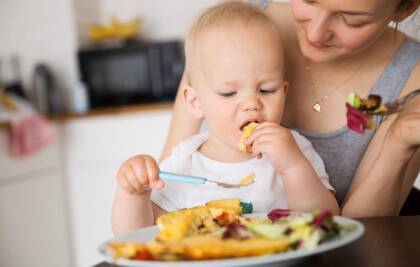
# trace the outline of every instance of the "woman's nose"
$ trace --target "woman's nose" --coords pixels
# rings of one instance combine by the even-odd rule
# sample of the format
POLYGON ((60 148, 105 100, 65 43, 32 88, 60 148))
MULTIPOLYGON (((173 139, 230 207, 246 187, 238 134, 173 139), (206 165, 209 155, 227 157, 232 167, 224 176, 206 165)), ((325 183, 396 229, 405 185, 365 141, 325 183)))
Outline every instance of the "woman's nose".
POLYGON ((313 19, 309 21, 307 28, 307 38, 312 42, 322 42, 320 43, 327 41, 331 38, 333 34, 330 29, 330 19, 327 13, 319 12, 314 16, 314 18, 313 19))

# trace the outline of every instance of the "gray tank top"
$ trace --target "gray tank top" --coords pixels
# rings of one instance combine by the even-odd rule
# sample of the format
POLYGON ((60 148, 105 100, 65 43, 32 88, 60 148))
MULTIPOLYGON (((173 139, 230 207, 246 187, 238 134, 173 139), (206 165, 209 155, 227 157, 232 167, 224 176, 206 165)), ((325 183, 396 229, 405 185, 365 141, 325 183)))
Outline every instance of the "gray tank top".
MULTIPOLYGON (((359 163, 373 135, 372 130, 366 131, 363 135, 350 130, 346 126, 336 131, 324 134, 317 134, 295 129, 311 141, 315 149, 320 155, 323 160, 332 185, 336 190, 336 197, 339 203, 341 204, 346 194, 359 163)), ((375 84, 371 89, 369 94, 379 94, 385 102, 397 98, 420 58, 420 43, 412 39, 407 38, 393 57, 375 84)), ((380 124, 381 120, 376 122, 380 124)))
MULTIPOLYGON (((330 178, 330 182, 336 190, 336 198, 341 205, 348 190, 357 167, 373 135, 373 131, 368 131, 362 135, 350 130, 346 126, 336 131, 324 134, 319 134, 307 132, 299 129, 295 129, 308 139, 312 144, 323 160, 330 178)), ((382 96, 383 101, 389 101, 398 97, 401 91, 420 58, 420 43, 410 38, 407 38, 393 57, 375 84, 371 89, 369 94, 378 94, 382 96)), ((247 0, 251 3, 263 8, 271 1, 268 0, 247 0)), ((376 122, 380 124, 381 120, 376 122)))

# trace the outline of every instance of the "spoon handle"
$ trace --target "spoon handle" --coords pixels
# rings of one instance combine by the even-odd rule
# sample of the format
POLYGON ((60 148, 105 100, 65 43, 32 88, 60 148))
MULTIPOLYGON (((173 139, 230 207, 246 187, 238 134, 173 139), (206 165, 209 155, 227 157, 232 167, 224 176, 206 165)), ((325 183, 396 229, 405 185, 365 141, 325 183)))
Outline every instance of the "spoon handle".
POLYGON ((186 175, 179 174, 167 172, 160 171, 159 174, 159 178, 163 180, 169 181, 173 181, 189 183, 196 184, 202 184, 206 183, 207 179, 202 177, 186 175))

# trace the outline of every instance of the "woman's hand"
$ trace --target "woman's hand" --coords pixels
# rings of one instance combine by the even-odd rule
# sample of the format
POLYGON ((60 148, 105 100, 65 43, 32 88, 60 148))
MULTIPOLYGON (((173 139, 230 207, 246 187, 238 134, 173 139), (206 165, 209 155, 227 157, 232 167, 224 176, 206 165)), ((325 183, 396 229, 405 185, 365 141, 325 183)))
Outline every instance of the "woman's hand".
POLYGON ((120 185, 126 193, 137 195, 141 195, 142 193, 150 191, 153 188, 161 188, 164 186, 164 182, 158 179, 159 168, 155 160, 151 157, 147 155, 138 155, 129 159, 123 163, 119 170, 117 174, 117 179, 120 185))
POLYGON ((246 144, 252 144, 252 155, 260 158, 263 153, 270 161, 270 162, 278 174, 283 174, 293 167, 298 165, 303 161, 307 159, 299 148, 290 130, 282 126, 272 122, 263 122, 258 125, 252 136, 245 141, 246 144))
POLYGON ((388 144, 396 145, 402 149, 413 150, 420 145, 420 96, 417 96, 410 101, 407 105, 398 115, 391 125, 386 136, 385 145, 390 145, 388 144))

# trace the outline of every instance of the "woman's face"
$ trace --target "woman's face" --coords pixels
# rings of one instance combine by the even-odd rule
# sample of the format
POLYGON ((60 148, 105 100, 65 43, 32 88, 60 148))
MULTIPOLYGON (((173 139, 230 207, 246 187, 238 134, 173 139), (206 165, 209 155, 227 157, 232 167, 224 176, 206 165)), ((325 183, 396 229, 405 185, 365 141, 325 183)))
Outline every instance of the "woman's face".
POLYGON ((400 0, 296 0, 292 0, 291 3, 293 14, 296 22, 299 45, 304 56, 315 62, 324 62, 346 58, 359 52, 370 46, 383 32, 394 16, 400 0))

